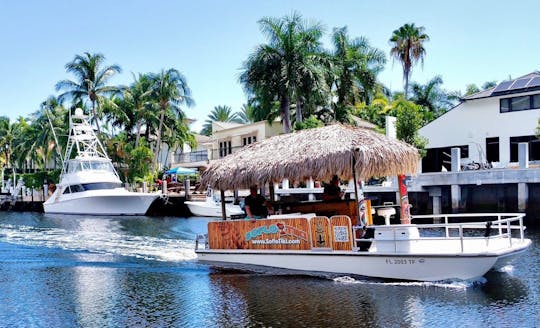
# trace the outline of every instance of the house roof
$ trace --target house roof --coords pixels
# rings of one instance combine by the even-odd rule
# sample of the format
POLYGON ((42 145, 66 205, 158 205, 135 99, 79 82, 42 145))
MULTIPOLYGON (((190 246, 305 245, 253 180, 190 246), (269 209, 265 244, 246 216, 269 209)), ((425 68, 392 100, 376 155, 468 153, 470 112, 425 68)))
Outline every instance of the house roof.
POLYGON ((530 73, 512 80, 503 81, 496 86, 473 94, 464 97, 460 100, 464 101, 492 97, 510 94, 520 93, 538 90, 540 90, 540 71, 535 71, 530 73))
POLYGON ((240 126, 241 126, 245 125, 241 123, 229 122, 213 121, 212 124, 212 131, 218 131, 233 128, 240 126))
POLYGON ((203 135, 194 133, 196 134, 194 134, 197 143, 201 144, 206 143, 211 141, 211 138, 208 136, 203 135))

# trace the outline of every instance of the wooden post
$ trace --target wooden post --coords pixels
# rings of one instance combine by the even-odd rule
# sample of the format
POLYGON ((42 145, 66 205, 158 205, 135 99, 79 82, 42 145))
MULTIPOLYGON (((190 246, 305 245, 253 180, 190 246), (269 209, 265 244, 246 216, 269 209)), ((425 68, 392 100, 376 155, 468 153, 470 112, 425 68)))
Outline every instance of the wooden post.
POLYGON ((270 201, 273 202, 275 201, 275 192, 274 185, 273 183, 269 183, 269 191, 270 201))
POLYGON ((189 177, 185 177, 184 181, 183 181, 185 193, 185 199, 190 199, 190 181, 189 177))
POLYGON ((357 215, 357 220, 356 225, 364 225, 361 221, 361 216, 359 203, 360 199, 359 200, 356 172, 355 166, 356 164, 356 160, 354 156, 353 155, 352 164, 352 168, 354 184, 355 198, 355 200, 356 204, 355 204, 357 215))
POLYGON ((221 202, 222 216, 223 220, 227 220, 226 212, 225 199, 225 192, 224 190, 220 190, 221 202))
POLYGON ((409 224, 411 223, 410 214, 410 205, 408 200, 407 189, 406 185, 405 184, 405 175, 398 175, 398 180, 400 199, 400 220, 401 224, 409 224))

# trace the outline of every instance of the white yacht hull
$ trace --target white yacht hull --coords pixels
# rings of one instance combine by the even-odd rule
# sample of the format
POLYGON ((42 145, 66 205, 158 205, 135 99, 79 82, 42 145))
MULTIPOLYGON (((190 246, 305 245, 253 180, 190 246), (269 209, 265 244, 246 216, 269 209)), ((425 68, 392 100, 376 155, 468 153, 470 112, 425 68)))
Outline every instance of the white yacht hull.
MULTIPOLYGON (((194 216, 209 217, 222 217, 222 211, 220 205, 213 204, 208 202, 209 201, 204 202, 200 201, 201 202, 193 201, 187 201, 183 203, 186 204, 189 209, 194 216)), ((226 204, 226 216, 228 217, 235 216, 244 215, 244 212, 239 206, 226 204)))
POLYGON ((437 281, 458 279, 465 280, 479 278, 495 266, 499 259, 520 254, 530 245, 530 240, 527 242, 517 245, 514 249, 503 254, 456 254, 450 255, 422 254, 386 254, 366 252, 334 251, 280 251, 250 250, 196 250, 197 255, 200 261, 207 262, 221 262, 264 266, 294 270, 356 275, 379 278, 391 279, 425 281, 437 281))
POLYGON ((158 194, 127 192, 129 191, 120 192, 117 190, 114 189, 110 190, 104 190, 93 192, 84 192, 68 195, 61 195, 58 198, 55 193, 44 205, 44 213, 74 214, 95 215, 144 215, 148 210, 150 206, 159 196, 158 194))

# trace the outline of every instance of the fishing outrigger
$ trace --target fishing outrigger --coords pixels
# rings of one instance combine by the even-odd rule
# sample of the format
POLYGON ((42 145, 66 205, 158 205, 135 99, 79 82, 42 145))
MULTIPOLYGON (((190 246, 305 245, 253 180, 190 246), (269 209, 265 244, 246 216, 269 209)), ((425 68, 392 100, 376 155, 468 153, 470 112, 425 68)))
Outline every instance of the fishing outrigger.
POLYGON ((216 263, 223 262, 258 265, 305 271, 338 273, 407 280, 434 281, 453 279, 474 279, 482 276, 491 269, 505 266, 530 246, 531 241, 524 236, 523 214, 515 213, 459 214, 410 215, 403 173, 416 173, 419 157, 417 149, 403 142, 389 138, 376 132, 337 124, 273 137, 248 146, 211 165, 203 175, 201 183, 217 190, 240 189, 256 184, 269 186, 272 201, 274 183, 287 179, 294 181, 310 179, 327 180, 334 175, 357 182, 375 176, 399 175, 401 206, 401 224, 372 225, 360 211, 358 186, 355 182, 355 199, 324 202, 314 201, 291 204, 274 203, 274 208, 279 207, 282 214, 253 222, 243 220, 214 222, 208 223, 208 234, 197 236, 196 250, 199 260, 216 263), (443 222, 439 224, 410 224, 415 218, 436 219, 443 222))

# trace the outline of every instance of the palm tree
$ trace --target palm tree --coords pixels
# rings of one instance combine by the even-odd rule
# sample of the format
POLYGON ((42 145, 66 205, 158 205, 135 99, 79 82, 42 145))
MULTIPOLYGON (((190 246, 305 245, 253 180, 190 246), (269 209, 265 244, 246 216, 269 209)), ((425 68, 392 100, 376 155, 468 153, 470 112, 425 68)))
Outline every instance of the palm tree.
POLYGON ((56 84, 56 89, 66 91, 58 97, 62 101, 66 98, 70 98, 74 100, 78 100, 88 98, 92 105, 92 115, 99 134, 101 133, 99 122, 99 114, 96 108, 96 104, 104 100, 103 96, 107 96, 119 91, 117 87, 106 85, 109 78, 116 74, 121 72, 121 68, 117 65, 107 66, 103 67, 105 58, 102 54, 91 54, 86 52, 82 55, 76 55, 74 60, 65 65, 66 71, 75 75, 77 81, 66 80, 61 81, 56 84))
POLYGON ((13 152, 13 140, 15 139, 14 124, 10 122, 9 118, 5 116, 0 116, 0 155, 3 155, 4 161, 6 166, 11 168, 11 156, 13 152))
POLYGON ((288 134, 291 130, 290 115, 291 103, 296 102, 299 109, 301 104, 309 94, 306 90, 313 89, 314 84, 324 86, 324 71, 319 64, 322 53, 320 39, 324 30, 319 23, 311 24, 306 23, 299 14, 295 13, 291 16, 282 18, 264 18, 259 21, 261 30, 267 37, 269 43, 259 45, 244 64, 244 70, 239 79, 244 85, 247 92, 256 96, 264 111, 270 112, 277 102, 279 106, 279 112, 282 119, 283 131, 288 134))
POLYGON ((183 121, 184 119, 184 114, 180 106, 182 105, 191 106, 195 104, 191 96, 191 91, 187 84, 186 78, 176 69, 171 68, 167 70, 162 70, 160 73, 151 75, 152 84, 152 96, 158 107, 159 111, 159 120, 158 127, 156 131, 156 144, 154 160, 155 166, 157 167, 160 150, 161 148, 162 134, 164 127, 164 123, 167 113, 173 113, 175 117, 183 121))
POLYGON ((236 114, 238 118, 240 123, 247 124, 254 123, 256 120, 254 111, 254 107, 248 104, 243 104, 240 112, 237 112, 236 114))
POLYGON ((44 164, 56 154, 55 158, 60 160, 62 151, 62 147, 67 142, 68 126, 67 122, 68 118, 68 110, 63 107, 58 98, 54 96, 49 96, 40 106, 40 110, 32 114, 31 118, 32 122, 31 124, 32 128, 36 130, 36 139, 40 145, 47 145, 47 147, 44 151, 44 164))
POLYGON ((210 136, 212 133, 212 122, 231 122, 242 123, 241 119, 239 118, 237 113, 232 113, 232 108, 229 106, 224 106, 220 105, 215 107, 208 116, 207 121, 206 119, 201 132, 202 135, 210 136))
POLYGON ((394 31, 389 41, 393 46, 389 54, 396 60, 400 61, 403 67, 403 74, 405 83, 404 90, 405 98, 407 98, 408 92, 409 80, 413 65, 419 61, 423 64, 426 51, 424 47, 424 42, 429 41, 429 36, 424 33, 425 27, 416 27, 414 23, 409 24, 405 24, 398 29, 394 31))
POLYGON ((444 90, 442 90, 440 86, 444 83, 440 76, 436 76, 423 85, 413 82, 411 86, 412 94, 411 100, 417 104, 426 108, 429 112, 433 113, 435 118, 452 106, 452 102, 444 90))
POLYGON ((140 74, 137 76, 134 75, 134 82, 127 88, 123 88, 122 93, 113 98, 111 102, 102 108, 108 120, 114 126, 123 129, 127 134, 126 136, 129 141, 135 140, 135 148, 139 146, 139 142, 143 127, 151 124, 149 123, 158 121, 158 115, 157 105, 152 100, 152 92, 153 82, 150 74, 140 74))
POLYGON ((376 48, 371 47, 367 39, 363 37, 352 39, 348 36, 347 27, 335 28, 332 35, 334 50, 332 54, 333 72, 333 83, 338 102, 334 103, 336 115, 336 120, 341 121, 346 120, 344 115, 337 115, 340 109, 353 106, 358 101, 363 101, 369 103, 375 91, 377 84, 377 74, 382 70, 386 60, 384 52, 376 48))

